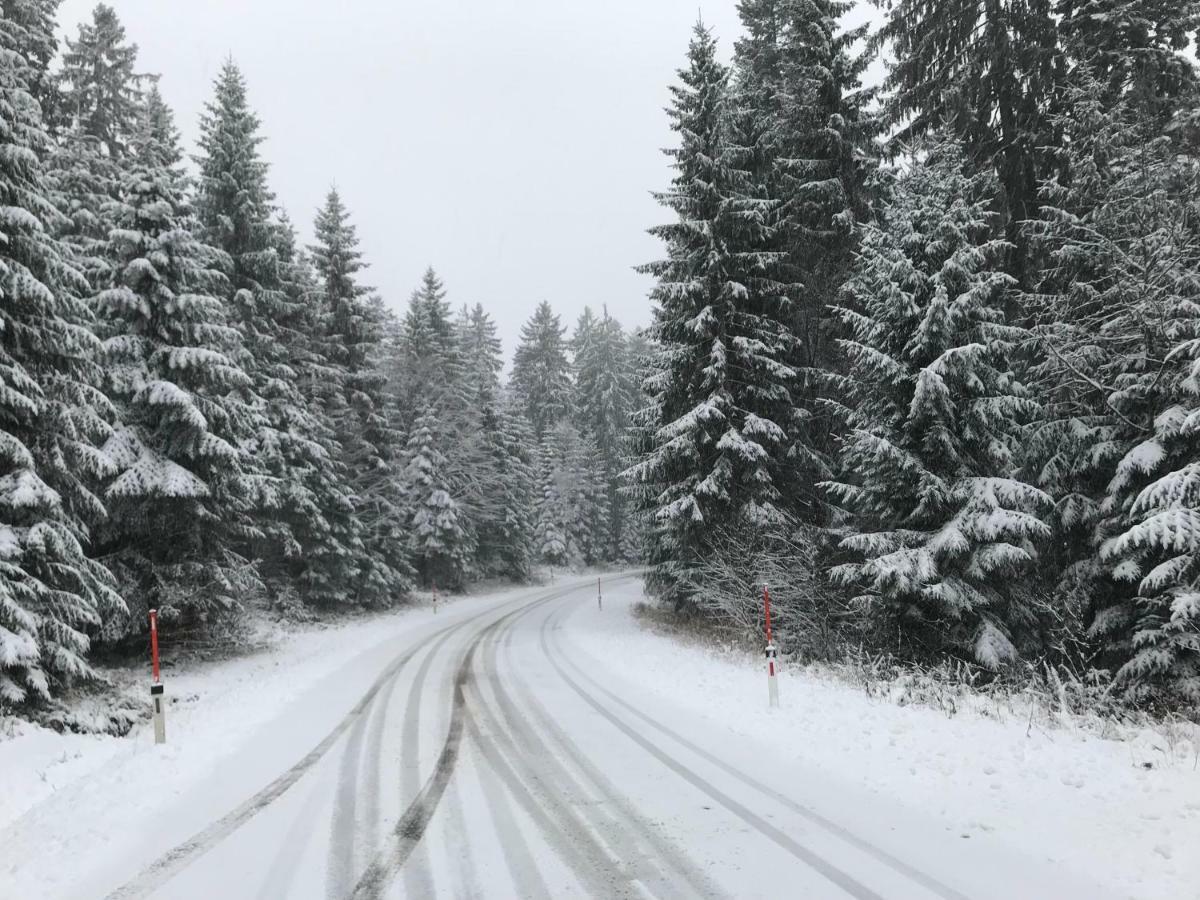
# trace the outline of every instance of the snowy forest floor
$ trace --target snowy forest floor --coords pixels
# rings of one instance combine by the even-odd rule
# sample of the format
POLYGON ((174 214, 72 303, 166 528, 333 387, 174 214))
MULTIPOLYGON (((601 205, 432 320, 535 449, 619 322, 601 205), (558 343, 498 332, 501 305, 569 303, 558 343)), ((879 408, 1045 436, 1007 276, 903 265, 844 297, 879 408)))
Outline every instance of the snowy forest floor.
POLYGON ((666 697, 711 721, 714 744, 737 740, 770 744, 816 772, 934 815, 963 839, 987 835, 1029 855, 1057 862, 1132 898, 1200 898, 1200 729, 1188 721, 1125 724, 1097 715, 1063 715, 1038 694, 986 695, 924 682, 917 674, 879 683, 853 667, 816 664, 781 670, 781 709, 768 709, 765 667, 760 652, 703 630, 679 625, 647 604, 639 587, 630 586, 605 599, 605 612, 594 629, 576 636, 583 650, 600 660, 625 659, 626 666, 612 666, 645 690, 666 697))

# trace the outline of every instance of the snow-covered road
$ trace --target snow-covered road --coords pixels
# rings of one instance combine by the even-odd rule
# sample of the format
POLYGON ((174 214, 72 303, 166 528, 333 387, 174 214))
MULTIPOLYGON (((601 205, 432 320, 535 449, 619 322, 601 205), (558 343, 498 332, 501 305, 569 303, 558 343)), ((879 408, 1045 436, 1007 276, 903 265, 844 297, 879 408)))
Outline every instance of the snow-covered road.
MULTIPOLYGON (((22 898, 42 896, 135 898, 484 897, 1090 898, 1118 896, 1071 873, 978 836, 966 842, 934 817, 808 770, 771 743, 713 729, 712 723, 639 684, 634 659, 591 657, 584 639, 598 616, 628 615, 628 608, 597 610, 595 581, 577 579, 479 602, 462 602, 366 652, 299 695, 267 725, 241 742, 224 766, 162 804, 147 803, 145 817, 113 811, 121 833, 98 835, 103 854, 76 847, 59 871, 45 871, 54 818, 49 811, 24 817, 4 832, 3 856, 38 866, 44 875, 16 872, 22 898)), ((138 791, 159 790, 150 775, 138 791)))

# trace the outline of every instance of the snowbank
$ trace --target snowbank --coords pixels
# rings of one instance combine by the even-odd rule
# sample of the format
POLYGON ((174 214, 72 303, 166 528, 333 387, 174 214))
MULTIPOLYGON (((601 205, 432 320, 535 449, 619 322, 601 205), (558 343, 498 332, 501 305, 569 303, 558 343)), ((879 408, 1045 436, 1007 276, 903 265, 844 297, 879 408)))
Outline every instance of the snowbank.
POLYGON ((587 628, 570 628, 570 641, 610 678, 669 699, 711 722, 715 740, 731 737, 772 744, 806 767, 860 784, 875 793, 942 819, 947 829, 964 837, 988 835, 1033 858, 1050 860, 1134 898, 1200 898, 1200 777, 1194 745, 1178 746, 1169 732, 1110 727, 1106 737, 1079 726, 1046 727, 1016 716, 997 718, 969 708, 950 716, 933 708, 897 705, 885 697, 870 697, 850 685, 803 671, 782 672, 780 710, 768 710, 765 672, 761 660, 738 650, 705 648, 657 634, 637 623, 632 607, 644 598, 639 584, 614 585, 605 593, 605 614, 587 628))

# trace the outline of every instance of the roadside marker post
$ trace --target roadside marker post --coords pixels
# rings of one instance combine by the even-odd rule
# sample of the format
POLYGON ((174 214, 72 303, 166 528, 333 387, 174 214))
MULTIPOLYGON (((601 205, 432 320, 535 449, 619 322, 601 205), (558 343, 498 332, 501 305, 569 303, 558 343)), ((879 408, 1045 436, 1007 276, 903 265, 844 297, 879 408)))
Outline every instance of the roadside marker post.
POLYGON ((157 610, 151 609, 149 614, 151 645, 153 682, 151 686, 152 712, 155 740, 156 745, 165 743, 165 699, 164 686, 161 682, 158 643, 157 618, 157 610))
POLYGON ((602 601, 601 578, 599 576, 597 579, 598 601, 598 610, 601 611, 603 610, 602 601))
POLYGON ((438 610, 438 593, 436 583, 436 581, 432 581, 432 605, 434 614, 437 614, 438 610))
POLYGON ((769 706, 775 708, 779 706, 779 698, 777 676, 776 648, 773 642, 769 587, 764 583, 763 588, 763 595, 765 615, 766 639, 765 657, 767 658, 769 706))

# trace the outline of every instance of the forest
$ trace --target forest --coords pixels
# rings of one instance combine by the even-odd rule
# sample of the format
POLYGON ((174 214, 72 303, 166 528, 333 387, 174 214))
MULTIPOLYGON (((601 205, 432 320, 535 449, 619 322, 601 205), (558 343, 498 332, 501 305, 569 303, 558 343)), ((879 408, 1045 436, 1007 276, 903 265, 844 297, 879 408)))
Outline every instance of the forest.
POLYGON ((603 312, 585 311, 570 334, 548 303, 540 303, 523 329, 507 383, 495 323, 480 303, 453 310, 449 292, 431 267, 400 316, 369 286, 352 216, 334 189, 314 218, 315 243, 305 248, 273 193, 248 86, 232 59, 222 67, 203 115, 196 155, 186 158, 171 113, 113 9, 103 4, 59 49, 55 37, 56 0, 5 0, 0 5, 0 189, 4 197, 0 227, 0 467, 0 708, 41 709, 94 675, 93 658, 144 653, 148 610, 157 609, 165 640, 219 654, 236 617, 248 608, 280 612, 385 607, 404 602, 415 587, 453 591, 481 578, 529 579, 535 566, 591 565, 632 560, 638 549, 619 484, 623 441, 638 390, 631 359, 645 355, 644 339, 603 312))
POLYGON ((1200 0, 898 0, 880 5, 872 25, 844 26, 857 4, 843 0, 740 0, 741 32, 727 46, 698 22, 670 94, 670 181, 659 186, 661 259, 649 263, 648 329, 625 329, 604 310, 588 310, 572 327, 535 297, 508 374, 493 320, 482 303, 458 303, 432 267, 404 305, 373 290, 350 211, 331 189, 306 247, 273 191, 251 90, 232 59, 217 76, 192 155, 184 150, 170 110, 110 6, 61 41, 56 37, 57 0, 0 0, 0 708, 43 709, 92 676, 96 656, 142 653, 149 608, 175 636, 215 646, 248 607, 294 614, 400 605, 415 588, 459 590, 483 578, 530 579, 540 567, 645 564, 651 592, 680 617, 756 635, 762 584, 772 588, 782 651, 799 660, 880 656, 904 665, 960 664, 982 679, 1071 679, 1107 702, 1194 711, 1200 698, 1200 94, 1194 52, 1200 0), (881 60, 887 73, 878 85, 866 73, 881 60))
POLYGON ((1200 104, 1194 48, 1200 5, 1190 0, 899 0, 879 5, 880 26, 843 27, 855 4, 837 0, 742 0, 731 65, 704 24, 697 25, 672 96, 674 178, 661 195, 663 258, 645 269, 657 279, 647 402, 636 415, 630 495, 643 516, 651 586, 668 605, 749 631, 762 627, 755 584, 771 584, 785 649, 805 658, 875 656, 924 665, 953 660, 981 679, 1037 677, 1081 686, 1098 701, 1195 710, 1200 692, 1200 104), (867 84, 863 75, 877 58, 887 69, 881 85, 867 84))

